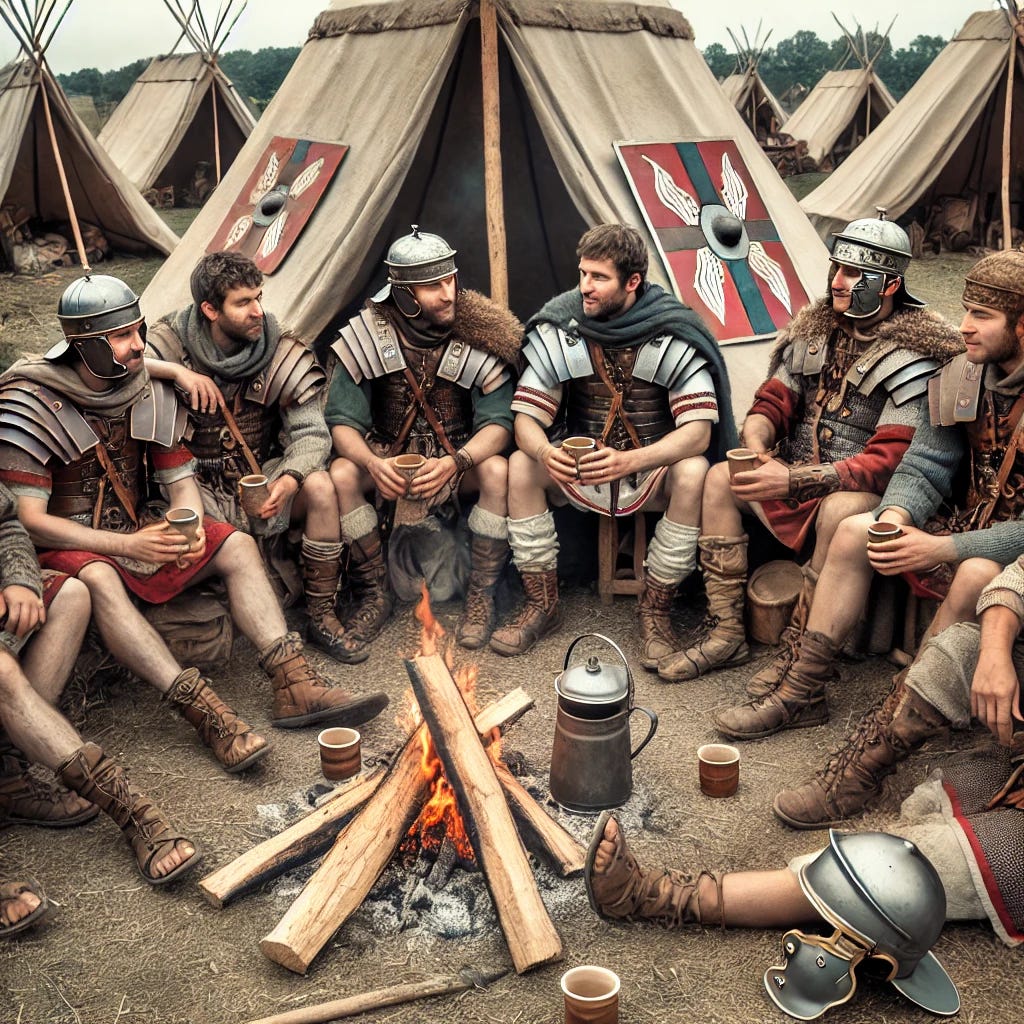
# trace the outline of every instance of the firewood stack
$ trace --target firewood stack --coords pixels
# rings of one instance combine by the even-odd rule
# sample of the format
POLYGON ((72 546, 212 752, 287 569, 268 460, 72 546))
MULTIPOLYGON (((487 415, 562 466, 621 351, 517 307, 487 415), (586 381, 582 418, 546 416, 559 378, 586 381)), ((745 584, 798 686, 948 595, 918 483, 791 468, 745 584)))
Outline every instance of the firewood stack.
POLYGON ((327 849, 323 861, 279 923, 259 943, 266 957, 302 975, 340 926, 358 909, 418 817, 436 779, 424 772, 423 745, 429 737, 437 757, 431 763, 448 778, 478 865, 488 886, 517 973, 562 958, 561 941, 541 899, 514 817, 528 842, 564 878, 583 871, 585 850, 535 802, 503 763, 493 761, 484 745, 524 714, 534 702, 523 690, 515 690, 473 716, 442 655, 432 652, 405 661, 423 722, 414 729, 388 769, 351 784, 306 818, 203 879, 199 885, 209 901, 221 909, 234 898, 327 849))

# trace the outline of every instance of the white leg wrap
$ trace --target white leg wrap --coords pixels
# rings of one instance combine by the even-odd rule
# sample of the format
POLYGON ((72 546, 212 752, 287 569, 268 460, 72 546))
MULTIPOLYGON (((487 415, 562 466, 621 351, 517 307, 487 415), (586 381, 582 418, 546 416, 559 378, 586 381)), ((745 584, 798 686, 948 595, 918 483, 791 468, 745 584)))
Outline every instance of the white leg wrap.
POLYGON ((548 510, 541 514, 521 519, 508 519, 508 538, 512 551, 513 562, 520 571, 542 572, 556 568, 559 546, 552 512, 548 510))
POLYGON ((340 526, 343 539, 347 542, 360 539, 374 531, 378 526, 378 520, 374 508, 368 504, 363 504, 347 514, 340 517, 340 526))
POLYGON ((467 524, 470 531, 479 536, 494 539, 506 539, 509 534, 507 517, 498 515, 475 505, 468 515, 467 524))
POLYGON ((648 545, 645 567, 658 582, 669 585, 681 583, 696 567, 697 542, 700 532, 698 527, 678 524, 664 516, 658 521, 653 537, 648 545))

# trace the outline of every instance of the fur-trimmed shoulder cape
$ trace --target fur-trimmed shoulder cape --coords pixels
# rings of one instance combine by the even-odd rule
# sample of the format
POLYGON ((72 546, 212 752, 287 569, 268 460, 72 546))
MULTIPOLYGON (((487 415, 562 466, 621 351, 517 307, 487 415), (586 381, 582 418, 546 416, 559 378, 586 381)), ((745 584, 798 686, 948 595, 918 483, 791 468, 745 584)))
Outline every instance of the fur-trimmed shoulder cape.
MULTIPOLYGON (((944 363, 965 349, 961 334, 954 326, 937 314, 925 309, 903 307, 875 326, 876 332, 873 344, 896 341, 903 348, 934 358, 940 363, 944 363)), ((786 348, 795 342, 806 342, 828 338, 837 327, 836 319, 830 299, 826 298, 803 308, 780 333, 772 349, 767 377, 773 377, 780 365, 786 348)))

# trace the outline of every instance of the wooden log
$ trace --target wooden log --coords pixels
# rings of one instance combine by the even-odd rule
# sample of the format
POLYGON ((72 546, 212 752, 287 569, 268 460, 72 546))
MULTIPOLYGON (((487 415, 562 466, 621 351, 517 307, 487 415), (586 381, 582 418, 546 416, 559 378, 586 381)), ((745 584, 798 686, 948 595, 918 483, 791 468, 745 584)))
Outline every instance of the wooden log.
MULTIPOLYGON (((334 933, 360 905, 394 854, 402 839, 414 822, 428 793, 431 779, 422 773, 422 747, 427 728, 424 722, 409 738, 385 778, 359 812, 342 831, 321 864, 282 919, 259 943, 264 955, 290 970, 304 975, 315 957, 334 933)), ((490 763, 471 721, 470 733, 483 759, 490 763)), ((486 725, 494 721, 493 711, 486 708, 481 719, 486 725)), ((508 710, 520 714, 522 699, 508 710)))
MULTIPOLYGON (((318 808, 276 836, 264 841, 201 880, 198 886, 212 906, 222 909, 231 901, 295 867, 324 853, 334 841, 350 816, 376 789, 384 775, 383 770, 338 791, 318 808)), ((493 729, 503 732, 533 706, 534 700, 521 688, 516 688, 483 709, 474 721, 486 743, 493 729)))
POLYGON ((559 876, 565 878, 581 873, 585 867, 586 850, 556 821, 548 815, 504 764, 499 763, 494 766, 498 780, 515 817, 526 833, 524 840, 527 844, 538 847, 559 876))
POLYGON ((478 740, 467 705, 440 655, 424 655, 405 662, 419 706, 450 784, 455 793, 466 830, 489 889, 517 974, 562 958, 562 943, 541 899, 533 874, 490 758, 478 740))
POLYGON ((348 819, 376 790, 386 774, 382 768, 339 790, 319 807, 276 835, 256 845, 237 858, 200 880, 199 888, 208 901, 221 910, 232 900, 297 866, 323 853, 329 848, 348 819))
POLYGON ((496 971, 485 974, 463 969, 458 976, 442 976, 418 982, 397 985, 288 1011, 249 1022, 249 1024, 327 1024, 332 1021, 368 1012, 373 1010, 434 996, 461 992, 471 988, 481 988, 503 976, 507 971, 496 971))

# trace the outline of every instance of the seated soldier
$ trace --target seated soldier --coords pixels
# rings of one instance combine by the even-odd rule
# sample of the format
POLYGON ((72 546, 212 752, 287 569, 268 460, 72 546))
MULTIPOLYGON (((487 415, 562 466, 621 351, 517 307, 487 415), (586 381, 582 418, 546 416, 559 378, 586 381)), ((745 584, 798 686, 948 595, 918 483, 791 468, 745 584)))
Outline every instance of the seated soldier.
MULTIPOLYGON (((817 579, 839 524, 849 516, 875 507, 917 428, 927 421, 927 378, 963 346, 956 331, 907 292, 904 278, 911 256, 906 232, 884 218, 855 221, 837 234, 829 270, 830 297, 803 309, 780 336, 771 361, 769 379, 759 388, 742 430, 743 444, 759 453, 763 464, 730 480, 727 466, 716 467, 708 476, 703 498, 702 563, 709 604, 708 618, 695 643, 659 663, 659 674, 670 682, 693 678, 715 668, 743 663, 750 657, 744 626, 747 541, 742 517, 755 514, 779 540, 798 554, 813 544, 796 612, 784 635, 780 661, 791 660, 793 645, 799 637, 803 652, 816 656, 815 638, 802 632, 817 579)), ((788 710, 793 701, 788 690, 778 700, 765 694, 764 675, 777 682, 774 664, 752 680, 751 702, 717 715, 718 729, 736 738, 755 738, 788 728, 825 722, 828 708, 820 698, 825 681, 815 682, 797 713, 788 710)))
POLYGON ((312 353, 296 336, 281 327, 261 306, 263 274, 250 258, 230 251, 204 254, 190 277, 193 305, 159 320, 147 333, 147 368, 154 379, 170 379, 189 397, 192 428, 188 446, 198 461, 196 478, 207 514, 256 535, 265 554, 287 586, 295 572, 291 557, 280 542, 292 526, 302 527, 301 560, 308 621, 306 640, 343 663, 363 661, 368 653, 347 642, 335 612, 342 551, 337 500, 326 466, 331 443, 318 396, 326 378, 312 353), (238 481, 249 473, 266 475, 270 494, 252 519, 240 508, 238 481))
POLYGON ((503 454, 510 441, 512 373, 523 331, 513 315, 479 293, 459 288, 454 251, 442 237, 421 231, 414 224, 412 234, 394 241, 387 254, 388 284, 343 329, 331 348, 338 359, 325 412, 338 457, 329 467, 340 501, 342 534, 350 549, 349 580, 354 602, 344 621, 346 640, 362 649, 378 635, 393 611, 394 598, 389 582, 377 511, 366 498, 393 501, 406 496, 434 510, 475 492, 479 496, 467 519, 472 537, 470 571, 465 608, 455 631, 458 644, 474 650, 486 644, 495 623, 494 593, 507 561, 507 464, 503 454), (409 483, 394 464, 400 454, 421 455, 425 460, 409 483))
MULTIPOLYGON (((989 919, 998 935, 1012 946, 1024 941, 1024 881, 1020 851, 1024 836, 1024 729, 1020 682, 1024 664, 1024 646, 1018 640, 1024 618, 1024 555, 985 588, 978 606, 981 623, 957 623, 930 640, 884 706, 856 731, 848 746, 831 763, 827 773, 846 773, 850 804, 840 795, 830 803, 831 820, 820 819, 814 827, 823 828, 843 821, 867 802, 856 797, 878 793, 883 779, 917 746, 950 726, 966 728, 973 716, 986 726, 999 745, 953 760, 938 778, 923 783, 904 803, 898 832, 918 845, 939 869, 946 894, 948 919, 989 919)), ((690 921, 752 926, 785 925, 807 920, 797 878, 785 871, 729 874, 718 880, 704 872, 694 879, 672 871, 642 872, 628 852, 617 824, 606 815, 597 828, 588 867, 588 886, 596 910, 610 917, 654 920, 672 927, 690 921)))
MULTIPOLYGON (((0 823, 68 827, 92 820, 101 808, 119 825, 132 848, 145 881, 162 885, 198 865, 200 856, 194 843, 178 834, 148 798, 131 787, 121 766, 94 743, 86 743, 56 707, 79 651, 90 617, 89 592, 83 583, 55 571, 40 573, 32 543, 18 520, 14 496, 0 484, 0 754, 0 823), (49 787, 28 773, 29 761, 42 765, 82 796, 49 787)), ((33 883, 0 884, 0 938, 7 937, 42 919, 49 903, 33 883)))
POLYGON ((735 439, 726 371, 719 348, 697 315, 657 285, 647 282, 648 250, 638 231, 626 225, 607 224, 588 230, 578 242, 579 287, 552 299, 530 321, 524 351, 528 365, 516 389, 513 405, 517 450, 510 459, 508 538, 526 595, 526 605, 515 621, 495 632, 490 648, 505 656, 522 654, 561 624, 557 571, 558 540, 549 501, 605 515, 625 516, 647 508, 665 510, 648 547, 645 578, 638 605, 642 664, 649 669, 678 647, 669 615, 678 585, 695 567, 701 492, 709 464, 722 458, 735 439), (575 457, 557 442, 566 434, 589 441, 595 450, 575 457), (562 412, 565 424, 548 438, 562 412))
POLYGON ((254 645, 273 689, 273 725, 295 727, 328 721, 355 724, 376 716, 388 702, 384 693, 357 697, 330 686, 306 661, 299 635, 289 632, 253 540, 224 523, 203 518, 194 542, 151 514, 146 499, 152 487, 163 487, 171 507, 190 509, 202 517, 204 509, 194 477, 194 459, 181 442, 187 416, 168 385, 150 379, 143 362, 143 321, 135 294, 116 278, 94 275, 73 283, 63 294, 57 313, 66 337, 43 358, 20 360, 0 377, 0 478, 18 497, 18 516, 41 552, 40 565, 76 576, 89 588, 95 621, 107 650, 134 674, 151 685, 192 725, 220 763, 231 773, 250 767, 267 752, 267 743, 233 712, 196 668, 182 668, 134 602, 163 603, 208 576, 217 575, 225 582, 233 620, 254 645))

